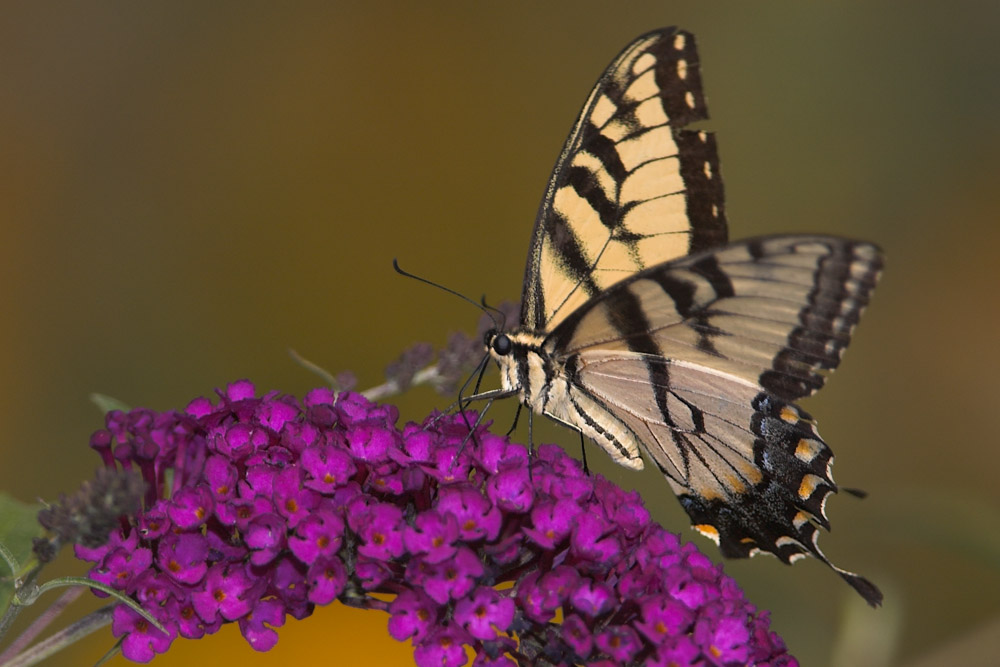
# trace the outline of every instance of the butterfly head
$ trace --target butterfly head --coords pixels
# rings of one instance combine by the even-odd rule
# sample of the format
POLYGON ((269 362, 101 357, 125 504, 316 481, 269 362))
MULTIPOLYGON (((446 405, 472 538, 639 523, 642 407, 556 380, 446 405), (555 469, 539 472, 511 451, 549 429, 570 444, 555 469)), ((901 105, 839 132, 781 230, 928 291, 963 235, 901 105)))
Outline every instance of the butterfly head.
POLYGON ((484 338, 484 343, 488 353, 495 358, 509 356, 513 350, 513 343, 508 335, 494 328, 492 328, 485 333, 484 338))
POLYGON ((516 365, 513 358, 514 345, 509 336, 494 326, 486 332, 483 340, 486 353, 497 365, 500 371, 502 385, 504 390, 514 390, 519 389, 516 380, 516 365))
POLYGON ((486 352, 498 366, 503 390, 520 392, 523 403, 528 400, 528 405, 533 407, 531 401, 537 396, 543 396, 548 392, 545 370, 550 364, 546 353, 543 349, 544 336, 518 329, 506 332, 498 328, 493 328, 484 335, 484 343, 486 352))

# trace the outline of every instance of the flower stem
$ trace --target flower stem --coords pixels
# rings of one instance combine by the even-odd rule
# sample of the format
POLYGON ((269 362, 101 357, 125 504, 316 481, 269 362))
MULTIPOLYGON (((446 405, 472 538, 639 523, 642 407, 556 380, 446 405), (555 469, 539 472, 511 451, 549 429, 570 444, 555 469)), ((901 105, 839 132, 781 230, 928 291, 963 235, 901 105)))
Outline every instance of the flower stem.
MULTIPOLYGON (((370 400, 375 401, 381 401, 389 397, 399 394, 402 390, 398 382, 392 380, 360 392, 364 396, 370 400)), ((435 385, 444 378, 439 371, 436 363, 429 365, 415 373, 410 383, 410 386, 425 384, 435 385)))
POLYGON ((295 362, 322 378, 329 387, 337 387, 337 380, 331 373, 317 364, 301 356, 296 350, 289 348, 288 352, 295 362))
POLYGON ((25 572, 25 566, 21 566, 21 571, 15 574, 13 595, 8 606, 0 617, 0 638, 4 637, 17 617, 25 607, 36 599, 38 587, 36 581, 42 566, 37 566, 25 572))
POLYGON ((2 664, 2 667, 27 667, 37 664, 41 661, 110 623, 114 605, 108 605, 88 615, 2 664))
POLYGON ((70 604, 78 598, 87 589, 83 587, 73 587, 64 592, 53 604, 31 623, 27 629, 19 636, 0 655, 0 664, 4 664, 4 661, 21 652, 70 604))

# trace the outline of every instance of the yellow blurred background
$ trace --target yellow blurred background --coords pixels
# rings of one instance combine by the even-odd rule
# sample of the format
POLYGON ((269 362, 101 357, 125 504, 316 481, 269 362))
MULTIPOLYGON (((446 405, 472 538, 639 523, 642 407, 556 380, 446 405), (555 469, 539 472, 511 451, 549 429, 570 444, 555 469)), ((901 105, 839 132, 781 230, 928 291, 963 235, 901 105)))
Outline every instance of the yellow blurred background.
MULTIPOLYGON (((834 531, 821 542, 834 562, 872 577, 887 594, 883 610, 868 610, 850 589, 814 560, 790 568, 765 558, 726 565, 806 666, 870 667, 995 663, 1000 648, 1000 450, 998 446, 1000 175, 1000 4, 924 2, 901 3, 694 2, 322 3, 5 3, 0 26, 0 487, 26 501, 70 491, 97 466, 87 436, 103 422, 86 396, 97 390, 137 406, 171 410, 236 378, 300 395, 319 381, 287 356, 289 346, 332 372, 351 368, 365 387, 380 383, 382 369, 413 341, 443 342, 453 329, 471 331, 479 314, 457 300, 395 275, 391 261, 475 297, 518 298, 531 225, 544 185, 581 102, 606 64, 633 36, 662 25, 680 25, 697 35, 713 130, 718 133, 732 238, 779 232, 823 232, 874 240, 887 252, 887 271, 842 368, 820 396, 804 402, 838 456, 837 480, 871 492, 864 502, 842 495, 829 504, 834 531)), ((385 614, 330 607, 303 622, 289 621, 271 654, 255 654, 232 629, 206 641, 178 641, 156 665, 260 665, 319 659, 331 664, 411 664, 411 648, 388 638, 385 614)), ((661 478, 611 467, 595 449, 590 464, 622 485, 639 487, 657 519, 717 557, 717 548, 687 530, 688 522, 661 478)), ((113 641, 104 631, 50 664, 91 664, 113 641)), ((405 418, 418 418, 449 400, 418 390, 398 401, 405 418)), ((575 435, 553 427, 542 436, 577 450, 575 435)), ((80 573, 64 559, 55 570, 80 573)))

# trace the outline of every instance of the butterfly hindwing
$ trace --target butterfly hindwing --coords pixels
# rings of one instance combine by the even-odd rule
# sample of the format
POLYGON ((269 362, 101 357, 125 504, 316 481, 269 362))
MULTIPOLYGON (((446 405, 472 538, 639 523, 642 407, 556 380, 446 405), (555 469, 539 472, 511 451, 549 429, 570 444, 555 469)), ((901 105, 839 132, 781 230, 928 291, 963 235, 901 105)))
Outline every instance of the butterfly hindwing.
POLYGON ((638 38, 608 67, 588 99, 562 151, 546 191, 532 237, 522 297, 522 326, 535 331, 549 330, 595 294, 623 278, 652 265, 726 242, 727 237, 722 186, 714 137, 709 133, 682 129, 686 124, 708 118, 693 35, 670 27, 638 38))
POLYGON ((831 565, 817 545, 818 526, 829 529, 824 502, 837 489, 831 474, 833 456, 809 415, 790 402, 821 387, 824 377, 819 371, 835 369, 881 271, 881 254, 872 244, 818 236, 787 236, 743 241, 647 269, 601 293, 566 319, 548 338, 542 348, 568 373, 570 405, 588 405, 588 418, 600 426, 594 439, 616 457, 623 448, 643 449, 666 477, 698 530, 716 540, 727 557, 745 557, 763 549, 789 563, 807 553, 828 563, 871 602, 877 601, 869 581, 831 565))

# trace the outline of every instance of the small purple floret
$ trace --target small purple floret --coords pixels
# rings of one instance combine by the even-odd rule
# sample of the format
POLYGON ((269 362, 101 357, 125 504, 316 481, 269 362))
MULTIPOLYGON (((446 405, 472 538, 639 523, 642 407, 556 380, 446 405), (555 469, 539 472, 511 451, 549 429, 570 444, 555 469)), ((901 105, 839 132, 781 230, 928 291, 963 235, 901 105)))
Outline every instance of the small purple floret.
POLYGON ((493 588, 485 587, 479 587, 470 595, 459 600, 455 606, 454 618, 461 625, 476 639, 485 640, 497 639, 499 633, 506 632, 510 627, 513 621, 516 609, 514 600, 509 597, 503 596, 493 588))
POLYGON ((123 605, 117 605, 113 611, 112 616, 112 631, 115 636, 125 636, 121 646, 123 654, 135 662, 149 662, 158 654, 165 652, 177 635, 176 626, 165 622, 164 614, 153 614, 168 630, 169 634, 165 634, 136 612, 123 605))

